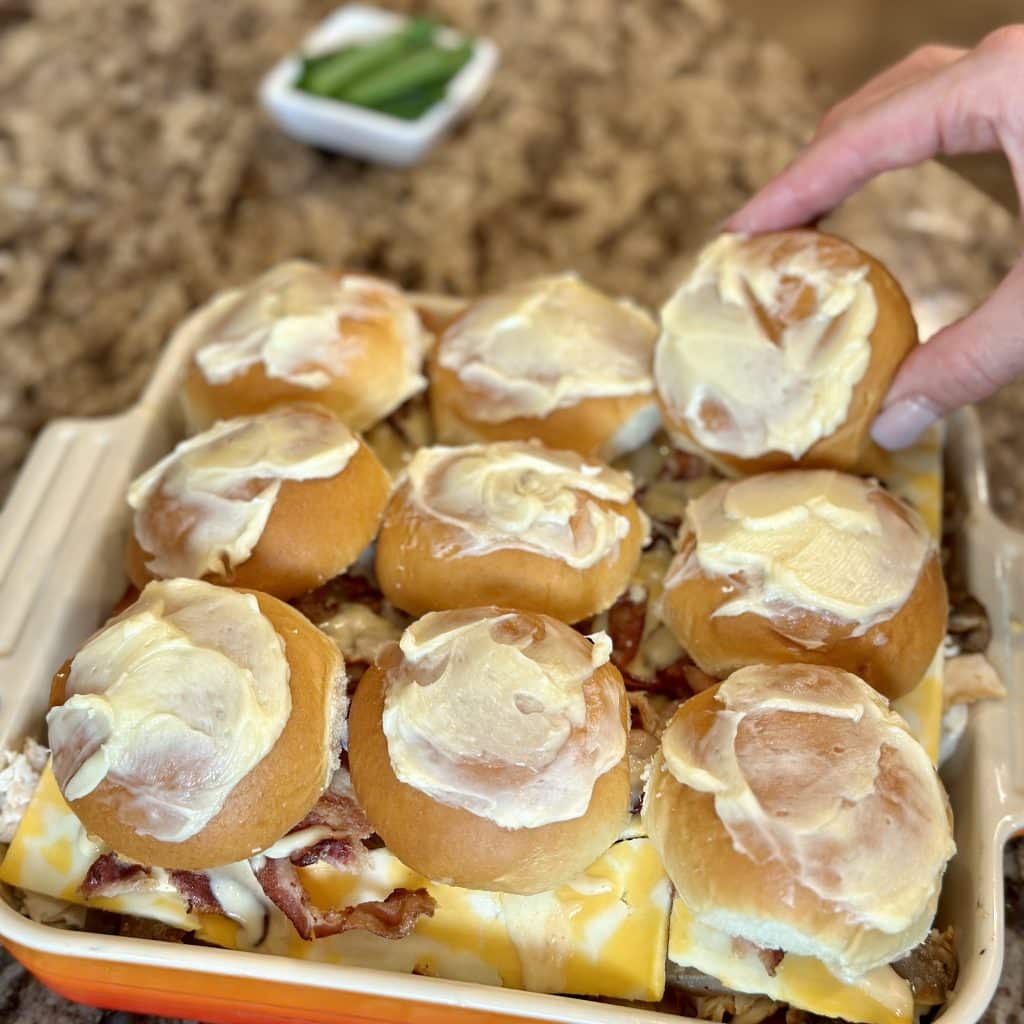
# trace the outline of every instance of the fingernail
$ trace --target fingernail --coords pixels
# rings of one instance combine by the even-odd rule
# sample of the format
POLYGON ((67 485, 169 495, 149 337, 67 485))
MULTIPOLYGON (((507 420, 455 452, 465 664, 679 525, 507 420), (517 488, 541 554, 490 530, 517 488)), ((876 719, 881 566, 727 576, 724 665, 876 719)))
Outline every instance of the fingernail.
POLYGON ((930 399, 920 396, 914 396, 897 400, 885 408, 874 421, 870 433, 876 443, 887 450, 895 450, 904 448, 916 441, 921 434, 941 417, 943 411, 930 399))

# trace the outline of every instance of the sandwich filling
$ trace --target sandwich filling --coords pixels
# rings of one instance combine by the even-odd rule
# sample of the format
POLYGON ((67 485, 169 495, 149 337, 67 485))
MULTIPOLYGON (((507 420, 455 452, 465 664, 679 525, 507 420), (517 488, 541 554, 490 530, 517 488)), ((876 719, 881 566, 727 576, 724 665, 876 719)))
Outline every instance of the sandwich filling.
POLYGON ((439 365, 456 373, 471 393, 461 400, 466 412, 478 421, 498 423, 519 417, 542 417, 587 398, 654 394, 650 367, 657 328, 649 316, 633 304, 609 298, 581 281, 575 274, 562 274, 519 285, 477 302, 445 334, 439 349, 439 365))
POLYGON ((193 325, 206 340, 195 354, 195 363, 209 384, 223 385, 261 363, 267 376, 301 388, 320 391, 345 372, 354 360, 363 360, 384 324, 397 340, 405 357, 402 363, 389 368, 394 406, 422 390, 427 384, 420 371, 427 338, 414 309, 400 290, 386 282, 365 275, 339 275, 306 261, 289 261, 272 268, 246 287, 222 293, 195 314, 201 321, 193 325))
POLYGON ((613 554, 630 531, 630 520, 604 503, 623 506, 632 499, 633 489, 631 477, 597 463, 588 462, 572 452, 551 451, 527 442, 507 442, 454 448, 421 448, 408 467, 409 500, 418 510, 459 530, 459 547, 436 552, 438 557, 480 556, 499 550, 517 549, 560 560, 577 569, 587 569, 613 554))
POLYGON ((216 816, 235 787, 274 746, 291 713, 290 671, 282 639, 260 611, 255 597, 197 581, 173 580, 149 583, 136 603, 98 632, 73 658, 65 687, 65 702, 47 714, 54 773, 64 797, 71 802, 89 795, 105 780, 123 788, 118 814, 139 833, 166 842, 181 842, 195 835, 216 816))
POLYGON ((341 422, 313 407, 281 407, 256 416, 221 421, 206 432, 186 440, 132 483, 128 493, 136 539, 150 556, 145 565, 155 576, 199 578, 207 574, 224 574, 247 560, 260 540, 284 482, 331 478, 342 472, 358 449, 358 438, 341 422), (181 524, 174 532, 167 527, 169 505, 181 524))
POLYGON ((396 778, 443 803, 462 808, 510 829, 531 828, 580 817, 587 811, 597 779, 622 760, 627 744, 621 712, 621 693, 610 674, 590 679, 610 659, 611 643, 603 632, 588 639, 555 621, 519 613, 477 608, 472 611, 428 614, 407 629, 399 645, 403 661, 389 672, 382 724, 396 778))
POLYGON ((877 320, 877 303, 865 263, 838 241, 827 245, 808 231, 795 245, 791 235, 748 238, 726 233, 701 251, 694 270, 661 310, 661 330, 655 357, 655 375, 663 401, 704 449, 750 458, 777 451, 798 459, 819 440, 833 433, 846 419, 855 388, 867 371, 871 353, 870 337, 877 320))
MULTIPOLYGON (((806 609, 850 627, 850 636, 858 636, 895 614, 909 598, 934 545, 922 520, 908 507, 894 499, 875 482, 825 470, 763 474, 735 483, 723 483, 687 505, 680 552, 665 581, 668 587, 696 573, 733 580, 733 594, 714 614, 721 617, 752 613, 777 622, 784 628, 787 617, 806 609)), ((812 647, 815 641, 793 634, 792 638, 812 647)))

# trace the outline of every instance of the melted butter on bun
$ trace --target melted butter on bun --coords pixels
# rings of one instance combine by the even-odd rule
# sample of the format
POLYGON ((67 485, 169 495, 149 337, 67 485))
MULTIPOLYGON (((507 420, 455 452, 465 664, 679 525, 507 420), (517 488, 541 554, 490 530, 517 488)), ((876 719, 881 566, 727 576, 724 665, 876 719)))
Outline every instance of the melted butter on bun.
POLYGON ((394 322, 406 356, 405 365, 392 371, 402 373, 401 401, 419 392, 426 386, 419 367, 426 347, 426 335, 412 306, 399 290, 385 281, 363 275, 340 275, 306 261, 288 261, 272 268, 247 286, 218 295, 201 311, 204 342, 195 355, 196 364, 209 384, 224 384, 262 362, 266 375, 312 391, 326 388, 332 378, 344 374, 348 362, 363 348, 362 327, 386 319, 394 322))
POLYGON ((402 662, 389 671, 382 724, 395 777, 440 802, 459 807, 509 829, 533 828, 582 816, 588 809, 596 780, 622 760, 627 740, 619 709, 620 694, 609 680, 587 695, 583 685, 610 659, 611 643, 603 632, 588 639, 554 620, 494 609, 428 614, 407 629, 400 643, 402 662))
MULTIPOLYGON (((713 796, 715 813, 737 852, 753 865, 770 865, 789 882, 780 895, 783 903, 793 907, 795 894, 806 889, 855 925, 885 934, 894 947, 881 952, 876 944, 843 949, 839 957, 776 920, 773 938, 783 950, 825 958, 840 975, 857 976, 892 959, 924 939, 934 914, 944 866, 954 852, 948 801, 927 754, 886 700, 851 673, 812 666, 752 666, 733 673, 714 693, 712 716, 698 726, 679 715, 662 736, 662 754, 667 770, 680 785, 713 796)), ((673 879, 684 901, 711 925, 737 935, 737 919, 688 877, 673 879)), ((764 945, 763 936, 744 935, 764 945)))
POLYGON ((475 394, 462 399, 468 411, 478 421, 496 423, 519 417, 543 417, 560 408, 575 405, 585 398, 653 394, 651 360, 657 329, 652 319, 634 304, 609 298, 580 280, 575 274, 565 273, 521 284, 476 302, 445 334, 439 348, 439 365, 456 373, 475 394))
POLYGON ((782 620, 795 610, 811 610, 852 626, 850 635, 858 636, 895 613, 907 601, 934 546, 926 528, 916 513, 887 494, 876 482, 832 471, 807 470, 758 475, 739 482, 721 484, 686 506, 682 551, 665 580, 669 586, 698 568, 710 577, 744 577, 731 598, 714 613, 717 617, 751 613, 782 620), (694 542, 687 546, 686 533, 694 542))
POLYGON ((832 239, 827 252, 812 231, 750 238, 725 233, 701 251, 694 270, 661 310, 661 331, 655 354, 655 374, 663 401, 687 426, 698 443, 709 450, 749 458, 779 451, 798 459, 819 440, 833 433, 846 419, 855 387, 866 374, 871 356, 870 337, 879 314, 875 295, 867 276, 869 268, 850 247, 838 248, 832 239))
POLYGON ((231 791, 274 746, 291 713, 290 672, 282 640, 251 595, 197 581, 180 579, 150 583, 130 610, 108 623, 73 657, 65 686, 66 701, 47 714, 55 777, 69 802, 88 795, 107 778, 130 794, 119 813, 138 833, 166 842, 180 842, 196 835, 220 810, 231 791))
POLYGON ((590 498, 624 505, 633 498, 633 485, 630 476, 566 451, 553 451, 531 442, 506 442, 457 448, 435 447, 420 450, 408 467, 409 499, 416 508, 459 529, 466 538, 456 555, 481 555, 511 547, 562 560, 575 569, 587 569, 614 553, 631 528, 630 519, 590 498))
POLYGON ((129 488, 128 502, 135 512, 133 526, 137 541, 152 555, 145 566, 160 577, 201 577, 207 574, 224 574, 250 557, 264 530, 284 480, 326 479, 341 474, 359 447, 355 434, 332 416, 311 406, 278 408, 259 415, 222 421, 208 430, 177 445, 173 451, 136 479, 129 488), (154 496, 180 507, 185 528, 172 549, 165 543, 166 525, 161 522, 161 508, 154 508, 154 496))

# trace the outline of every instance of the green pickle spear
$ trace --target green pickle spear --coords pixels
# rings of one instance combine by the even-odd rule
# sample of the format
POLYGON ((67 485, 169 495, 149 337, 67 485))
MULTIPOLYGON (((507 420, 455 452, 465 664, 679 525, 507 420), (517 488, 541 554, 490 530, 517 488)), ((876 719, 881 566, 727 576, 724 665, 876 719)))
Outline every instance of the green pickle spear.
POLYGON ((443 98, 446 92, 446 82, 410 91, 397 98, 386 101, 372 108, 378 112, 409 121, 417 119, 443 98))
POLYGON ((327 97, 334 97, 360 79, 398 63, 402 58, 430 44, 437 29, 437 23, 429 19, 421 18, 412 21, 400 31, 364 45, 346 47, 336 53, 312 59, 315 63, 312 67, 306 66, 298 84, 303 90, 327 97))
POLYGON ((434 46, 414 52, 396 63, 369 74, 336 97, 357 105, 376 107, 416 90, 439 84, 446 84, 469 60, 473 51, 473 43, 467 42, 457 47, 447 48, 434 46))

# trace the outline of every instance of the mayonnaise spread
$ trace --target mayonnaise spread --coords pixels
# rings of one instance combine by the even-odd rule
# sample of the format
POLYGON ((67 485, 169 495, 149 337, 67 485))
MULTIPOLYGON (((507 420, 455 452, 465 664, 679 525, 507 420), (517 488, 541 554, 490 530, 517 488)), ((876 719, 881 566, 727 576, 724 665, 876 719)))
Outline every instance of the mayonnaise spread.
POLYGON ((561 560, 576 569, 587 569, 613 554, 630 530, 630 519, 623 513, 634 492, 630 475, 584 459, 572 452, 551 450, 530 442, 503 442, 459 447, 422 448, 408 465, 408 497, 415 508, 460 530, 460 542, 456 549, 437 552, 439 557, 479 556, 500 550, 517 549, 561 560), (620 512, 601 503, 620 505, 620 512))
POLYGON ((591 397, 653 395, 651 365, 657 329, 652 319, 634 304, 609 298, 581 281, 576 275, 568 273, 523 283, 476 302, 445 334, 439 346, 439 365, 456 373, 470 392, 461 400, 467 411, 478 421, 496 423, 519 417, 541 417, 591 397))
MULTIPOLYGON (((911 949, 928 933, 938 896, 944 865, 955 852, 947 797, 927 754, 885 699, 854 675, 837 669, 789 665, 748 667, 735 672, 718 688, 713 722, 708 730, 689 728, 679 719, 664 732, 662 751, 667 770, 681 784, 714 796, 715 810, 735 849, 756 864, 771 864, 798 888, 809 890, 854 921, 904 940, 904 949, 911 949)), ((709 893, 705 902, 698 886, 684 896, 711 926, 731 929, 726 910, 716 909, 709 893)), ((863 973, 894 957, 863 961, 879 950, 844 949, 843 973, 863 973)), ((792 952, 823 956, 826 946, 788 947, 792 952)))
POLYGON ((320 390, 345 373, 352 360, 364 358, 367 349, 377 341, 381 323, 389 323, 405 358, 389 369, 395 405, 424 389, 426 383, 420 369, 428 338, 414 309, 400 290, 385 281, 362 275, 339 275, 312 263, 295 260, 276 265, 247 286, 219 294, 195 315, 203 321, 197 331, 205 340, 195 353, 196 364, 209 384, 222 385, 261 363, 267 376, 305 389, 320 390))
POLYGON ((743 577, 731 598, 715 612, 716 617, 750 613, 783 621, 795 611, 809 610, 852 627, 849 635, 860 635, 900 610, 912 592, 934 544, 918 515, 882 489, 878 483, 833 471, 795 471, 757 475, 736 483, 722 483, 687 505, 683 536, 689 531, 695 542, 688 553, 686 547, 668 572, 667 586, 697 570, 710 577, 743 577))
POLYGON ((587 811, 597 779, 622 760, 627 742, 621 716, 622 689, 604 674, 584 692, 584 684, 609 658, 612 644, 603 632, 588 638, 546 617, 489 608, 428 614, 405 630, 400 645, 403 661, 388 674, 382 724, 395 776, 438 801, 462 808, 511 829, 529 828, 580 817, 587 811))
POLYGON ((52 709, 47 716, 55 776, 66 799, 73 801, 92 793, 105 779, 120 786, 128 794, 116 811, 125 824, 162 842, 181 842, 197 834, 221 809, 234 788, 274 746, 290 715, 289 667, 281 637, 261 613, 255 597, 199 581, 179 579, 149 583, 136 603, 101 629, 75 654, 66 683, 64 704, 52 709))
POLYGON ((703 249, 691 274, 663 307, 655 358, 655 377, 663 402, 705 449, 750 458, 777 451, 797 458, 845 422, 856 384, 864 377, 871 357, 870 337, 877 320, 877 304, 866 266, 832 239, 826 249, 815 233, 804 232, 795 244, 793 234, 751 238, 725 234, 703 249))
POLYGON ((133 482, 128 493, 128 503, 134 510, 134 533, 140 545, 151 556, 145 565, 155 576, 199 578, 208 573, 223 574, 248 559, 262 535, 284 480, 328 479, 343 471, 358 448, 357 438, 345 425, 313 407, 281 407, 256 416, 221 421, 205 432, 176 445, 175 449, 133 482), (179 529, 167 529, 168 505, 173 510, 179 529))

